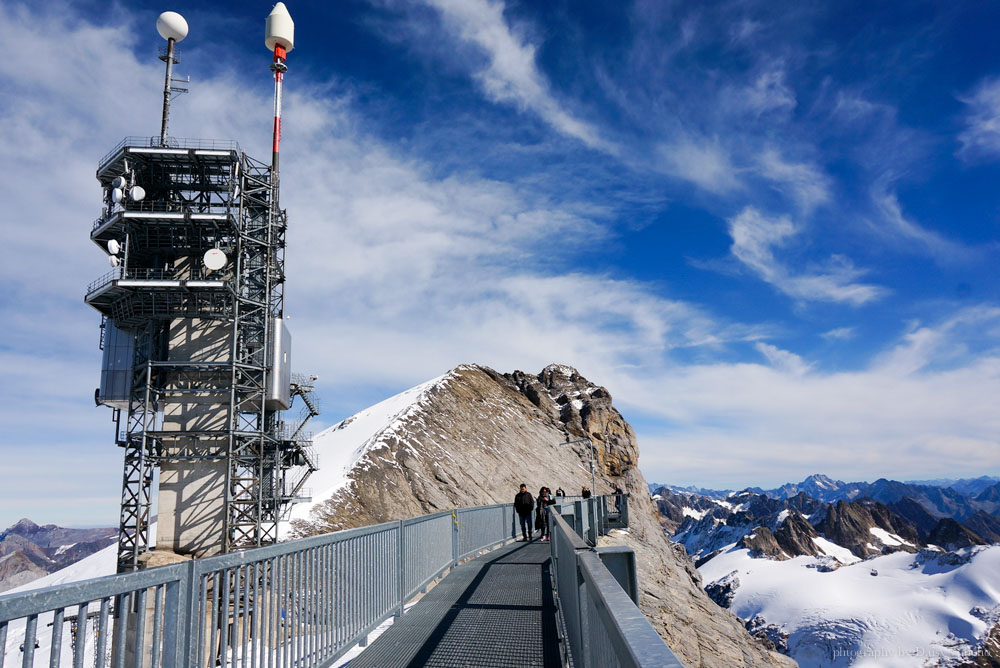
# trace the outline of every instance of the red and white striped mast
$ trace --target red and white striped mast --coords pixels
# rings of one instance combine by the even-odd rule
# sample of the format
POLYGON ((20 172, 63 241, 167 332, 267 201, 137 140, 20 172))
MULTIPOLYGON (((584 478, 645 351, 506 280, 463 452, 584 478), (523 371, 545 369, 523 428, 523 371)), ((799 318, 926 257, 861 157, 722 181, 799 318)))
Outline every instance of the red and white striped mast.
POLYGON ((282 87, 283 76, 287 69, 285 62, 288 53, 293 49, 294 39, 294 24, 286 7, 283 2, 278 2, 266 19, 265 42, 267 48, 273 52, 273 61, 270 68, 274 73, 275 86, 274 99, 274 114, 272 160, 272 178, 276 183, 278 174, 281 130, 282 87))

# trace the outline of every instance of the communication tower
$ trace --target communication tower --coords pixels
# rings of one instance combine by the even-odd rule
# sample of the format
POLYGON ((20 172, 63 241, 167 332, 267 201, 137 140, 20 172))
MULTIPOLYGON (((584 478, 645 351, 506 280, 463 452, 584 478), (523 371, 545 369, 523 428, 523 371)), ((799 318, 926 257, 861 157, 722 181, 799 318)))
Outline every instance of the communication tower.
POLYGON ((118 446, 124 449, 118 560, 119 571, 135 569, 150 546, 149 531, 152 497, 158 494, 157 548, 198 557, 276 542, 278 524, 292 503, 304 499, 303 482, 318 466, 304 423, 318 413, 310 378, 290 375, 291 340, 284 313, 286 211, 280 208, 278 163, 282 82, 287 54, 293 47, 294 25, 283 3, 278 2, 266 22, 266 44, 272 53, 275 84, 274 142, 271 165, 247 156, 234 141, 176 139, 166 135, 171 97, 185 88, 172 75, 179 58, 175 45, 186 37, 189 28, 181 15, 165 11, 157 21, 157 30, 168 43, 160 58, 166 63, 161 131, 158 137, 127 137, 100 160, 96 176, 104 191, 104 206, 91 231, 91 239, 107 253, 113 271, 88 286, 85 301, 101 313, 102 374, 95 402, 112 407, 118 446), (303 405, 297 418, 286 424, 281 414, 298 396, 303 405))

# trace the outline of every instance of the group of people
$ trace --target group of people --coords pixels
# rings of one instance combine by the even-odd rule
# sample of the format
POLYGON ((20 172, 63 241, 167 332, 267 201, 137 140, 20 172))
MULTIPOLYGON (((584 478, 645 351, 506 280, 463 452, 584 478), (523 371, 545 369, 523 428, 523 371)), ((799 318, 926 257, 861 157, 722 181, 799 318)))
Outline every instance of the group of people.
MULTIPOLYGON (((514 507, 519 517, 523 540, 528 541, 533 539, 533 533, 537 530, 541 531, 540 539, 544 542, 549 541, 549 519, 545 508, 556 503, 550 489, 544 486, 540 489, 536 500, 528 490, 525 484, 521 484, 517 495, 514 500, 514 507)), ((564 496, 563 489, 557 489, 557 496, 564 496)))
MULTIPOLYGON (((519 519, 519 524, 523 539, 526 542, 533 539, 534 531, 541 531, 541 541, 546 542, 550 540, 549 525, 549 519, 546 507, 555 504, 556 500, 548 487, 540 487, 537 499, 528 491, 526 485, 522 483, 514 499, 514 507, 519 519)), ((615 503, 617 511, 621 513, 621 498, 623 491, 619 485, 615 484, 614 494, 616 495, 615 503)), ((593 495, 589 487, 584 486, 581 490, 581 498, 588 499, 593 495)), ((558 498, 564 497, 565 493, 562 488, 558 488, 554 496, 558 498)))

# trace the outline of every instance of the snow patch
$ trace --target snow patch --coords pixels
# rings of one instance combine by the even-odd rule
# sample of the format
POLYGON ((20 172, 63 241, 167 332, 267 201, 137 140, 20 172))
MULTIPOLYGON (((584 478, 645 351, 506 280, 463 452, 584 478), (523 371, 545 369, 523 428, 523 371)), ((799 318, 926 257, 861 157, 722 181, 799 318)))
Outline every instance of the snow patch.
POLYGON ((825 554, 832 557, 843 564, 853 564, 862 560, 849 550, 837 544, 822 537, 814 537, 812 539, 815 545, 825 554))
POLYGON ((870 533, 877 537, 883 545, 890 546, 908 545, 913 547, 913 544, 892 533, 886 531, 878 527, 870 527, 870 533))

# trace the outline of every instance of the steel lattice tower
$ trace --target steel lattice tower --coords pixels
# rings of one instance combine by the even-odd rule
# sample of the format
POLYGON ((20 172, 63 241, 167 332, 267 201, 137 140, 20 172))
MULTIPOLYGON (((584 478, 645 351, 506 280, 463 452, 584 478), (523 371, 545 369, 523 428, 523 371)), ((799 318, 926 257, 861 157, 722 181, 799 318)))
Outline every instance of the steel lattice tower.
POLYGON ((150 548, 149 527, 154 485, 159 491, 158 548, 200 556, 276 542, 278 524, 291 502, 301 499, 304 481, 318 466, 303 424, 317 412, 310 380, 290 377, 290 339, 284 318, 286 212, 280 208, 277 163, 270 165, 251 158, 234 142, 171 139, 166 134, 170 94, 177 90, 169 70, 177 61, 174 44, 187 34, 186 22, 181 35, 168 38, 163 127, 160 137, 128 137, 101 160, 96 174, 105 194, 104 206, 91 231, 91 239, 109 254, 114 270, 89 286, 85 301, 102 313, 103 370, 96 402, 113 407, 117 444, 124 449, 118 560, 119 571, 137 568, 140 555, 150 548), (305 405, 295 425, 286 425, 280 417, 298 395, 305 405))

